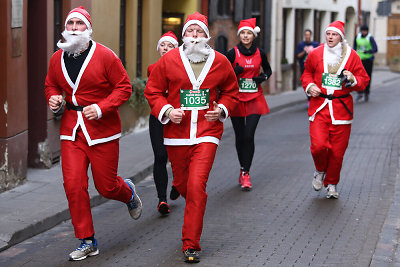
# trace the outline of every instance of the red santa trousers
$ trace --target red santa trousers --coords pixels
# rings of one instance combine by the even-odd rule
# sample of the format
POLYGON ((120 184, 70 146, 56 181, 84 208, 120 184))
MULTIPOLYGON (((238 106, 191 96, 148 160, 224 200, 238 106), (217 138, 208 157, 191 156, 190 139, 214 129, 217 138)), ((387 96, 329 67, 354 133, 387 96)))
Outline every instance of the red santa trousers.
POLYGON ((340 173, 342 166, 343 158, 348 145, 351 129, 351 124, 337 125, 333 125, 331 119, 328 106, 325 106, 322 110, 317 113, 313 122, 310 122, 310 129, 311 146, 310 148, 316 169, 321 172, 326 172, 324 183, 325 187, 329 184, 338 184, 340 177, 340 173))
POLYGON ((62 167, 64 183, 64 187, 68 202, 71 217, 75 232, 75 236, 81 239, 89 237, 94 234, 94 230, 90 204, 90 198, 88 192, 88 177, 87 173, 89 164, 90 163, 95 186, 98 191, 103 197, 120 201, 126 203, 130 201, 132 197, 132 191, 128 185, 117 174, 119 154, 119 139, 104 143, 89 146, 82 132, 78 129, 75 141, 62 140, 61 145, 62 167))
POLYGON ((208 179, 214 160, 217 148, 217 145, 212 143, 200 143, 200 144, 189 146, 167 146, 168 156, 170 160, 174 177, 173 184, 184 198, 186 199, 186 203, 184 217, 184 222, 182 230, 182 238, 183 244, 182 251, 190 248, 202 250, 199 243, 203 226, 203 219, 205 211, 207 199, 206 186, 208 179))

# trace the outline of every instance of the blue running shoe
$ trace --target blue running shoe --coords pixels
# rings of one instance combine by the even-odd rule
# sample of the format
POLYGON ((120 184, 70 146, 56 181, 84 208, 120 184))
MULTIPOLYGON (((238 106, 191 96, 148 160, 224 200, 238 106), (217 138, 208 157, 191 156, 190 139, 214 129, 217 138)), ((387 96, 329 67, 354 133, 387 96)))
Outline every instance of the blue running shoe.
POLYGON ((81 243, 78 248, 69 254, 69 260, 73 261, 77 261, 82 260, 90 256, 95 256, 99 254, 99 251, 97 247, 97 241, 95 238, 94 241, 81 239, 81 243))
POLYGON ((131 189, 133 193, 133 197, 127 204, 128 210, 130 214, 131 217, 136 220, 141 216, 142 210, 142 203, 140 199, 135 190, 135 186, 131 180, 129 179, 125 179, 124 181, 126 182, 131 189))

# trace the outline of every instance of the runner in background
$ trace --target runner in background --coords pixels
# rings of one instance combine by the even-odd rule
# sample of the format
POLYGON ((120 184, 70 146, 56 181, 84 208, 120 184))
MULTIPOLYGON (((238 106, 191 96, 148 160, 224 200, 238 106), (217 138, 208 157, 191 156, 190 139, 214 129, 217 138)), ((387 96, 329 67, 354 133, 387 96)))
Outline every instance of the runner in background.
POLYGON ((360 33, 358 33, 354 41, 353 46, 354 50, 356 50, 362 61, 362 63, 367 73, 370 78, 370 80, 367 86, 363 92, 358 92, 357 101, 360 101, 364 97, 364 101, 368 103, 370 91, 371 78, 372 76, 374 58, 374 54, 378 51, 376 43, 373 36, 368 33, 369 29, 367 25, 362 25, 360 28, 360 33))
POLYGON ((239 184, 243 190, 251 190, 252 186, 250 174, 249 173, 253 158, 255 149, 255 145, 254 141, 255 133, 261 115, 269 114, 269 109, 263 93, 261 83, 269 78, 272 73, 268 60, 264 52, 259 48, 253 42, 260 30, 256 23, 256 18, 251 18, 240 22, 237 33, 241 42, 234 48, 228 51, 226 55, 232 66, 236 75, 239 88, 239 103, 231 113, 231 119, 235 134, 235 143, 240 166, 239 184), (262 66, 264 73, 259 73, 262 66))
MULTIPOLYGON (((319 43, 315 41, 312 41, 312 32, 309 28, 304 31, 304 41, 299 42, 296 49, 296 56, 298 60, 300 69, 300 78, 304 71, 304 64, 306 60, 309 53, 319 46, 319 43)), ((310 98, 308 95, 307 97, 308 101, 307 104, 307 108, 309 105, 310 98)))
POLYGON ((313 189, 317 191, 321 190, 323 185, 327 188, 327 198, 338 198, 337 185, 340 179, 340 174, 344 155, 348 145, 351 129, 351 124, 353 120, 353 101, 350 91, 363 91, 368 83, 369 78, 362 65, 360 58, 354 50, 350 47, 345 39, 344 23, 340 21, 334 21, 325 29, 326 39, 326 43, 320 46, 310 53, 305 64, 305 70, 301 78, 304 90, 311 98, 310 105, 308 112, 310 124, 309 128, 310 132, 311 145, 310 148, 316 170, 315 170, 312 182, 313 189))
MULTIPOLYGON (((160 214, 165 215, 170 213, 170 208, 167 202, 167 197, 168 175, 166 166, 168 159, 167 151, 165 145, 163 144, 164 140, 163 135, 163 124, 159 122, 155 115, 150 114, 149 121, 149 130, 152 148, 153 150, 154 156, 153 175, 159 201, 158 202, 157 209, 160 214)), ((178 42, 177 38, 173 32, 171 31, 163 34, 157 44, 157 51, 161 57, 174 48, 178 47, 178 42)), ((147 77, 149 77, 154 67, 158 62, 150 65, 147 70, 147 77)), ((180 194, 174 194, 174 187, 171 191, 171 197, 175 200, 180 194)))

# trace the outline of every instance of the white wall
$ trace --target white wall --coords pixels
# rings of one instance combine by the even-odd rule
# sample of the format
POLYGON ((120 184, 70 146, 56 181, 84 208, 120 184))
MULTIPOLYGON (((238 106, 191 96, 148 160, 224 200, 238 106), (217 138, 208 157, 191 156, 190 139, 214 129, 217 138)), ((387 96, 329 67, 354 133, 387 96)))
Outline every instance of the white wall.
POLYGON ((363 3, 362 9, 366 11, 370 11, 369 32, 373 35, 378 47, 378 52, 375 56, 374 65, 387 65, 386 59, 387 45, 387 25, 388 19, 384 16, 379 16, 376 12, 377 7, 380 0, 373 0, 369 1, 364 0, 363 3), (367 2, 371 2, 368 6, 367 2))

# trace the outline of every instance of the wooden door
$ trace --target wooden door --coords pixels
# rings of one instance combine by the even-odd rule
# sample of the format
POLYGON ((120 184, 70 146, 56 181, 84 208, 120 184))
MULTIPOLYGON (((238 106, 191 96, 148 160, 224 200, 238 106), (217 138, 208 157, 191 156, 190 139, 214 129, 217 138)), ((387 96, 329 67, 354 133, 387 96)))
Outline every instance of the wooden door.
POLYGON ((400 58, 400 15, 396 14, 389 17, 388 18, 388 25, 387 34, 388 38, 387 45, 387 62, 390 63, 392 59, 396 58, 398 61, 400 58))

